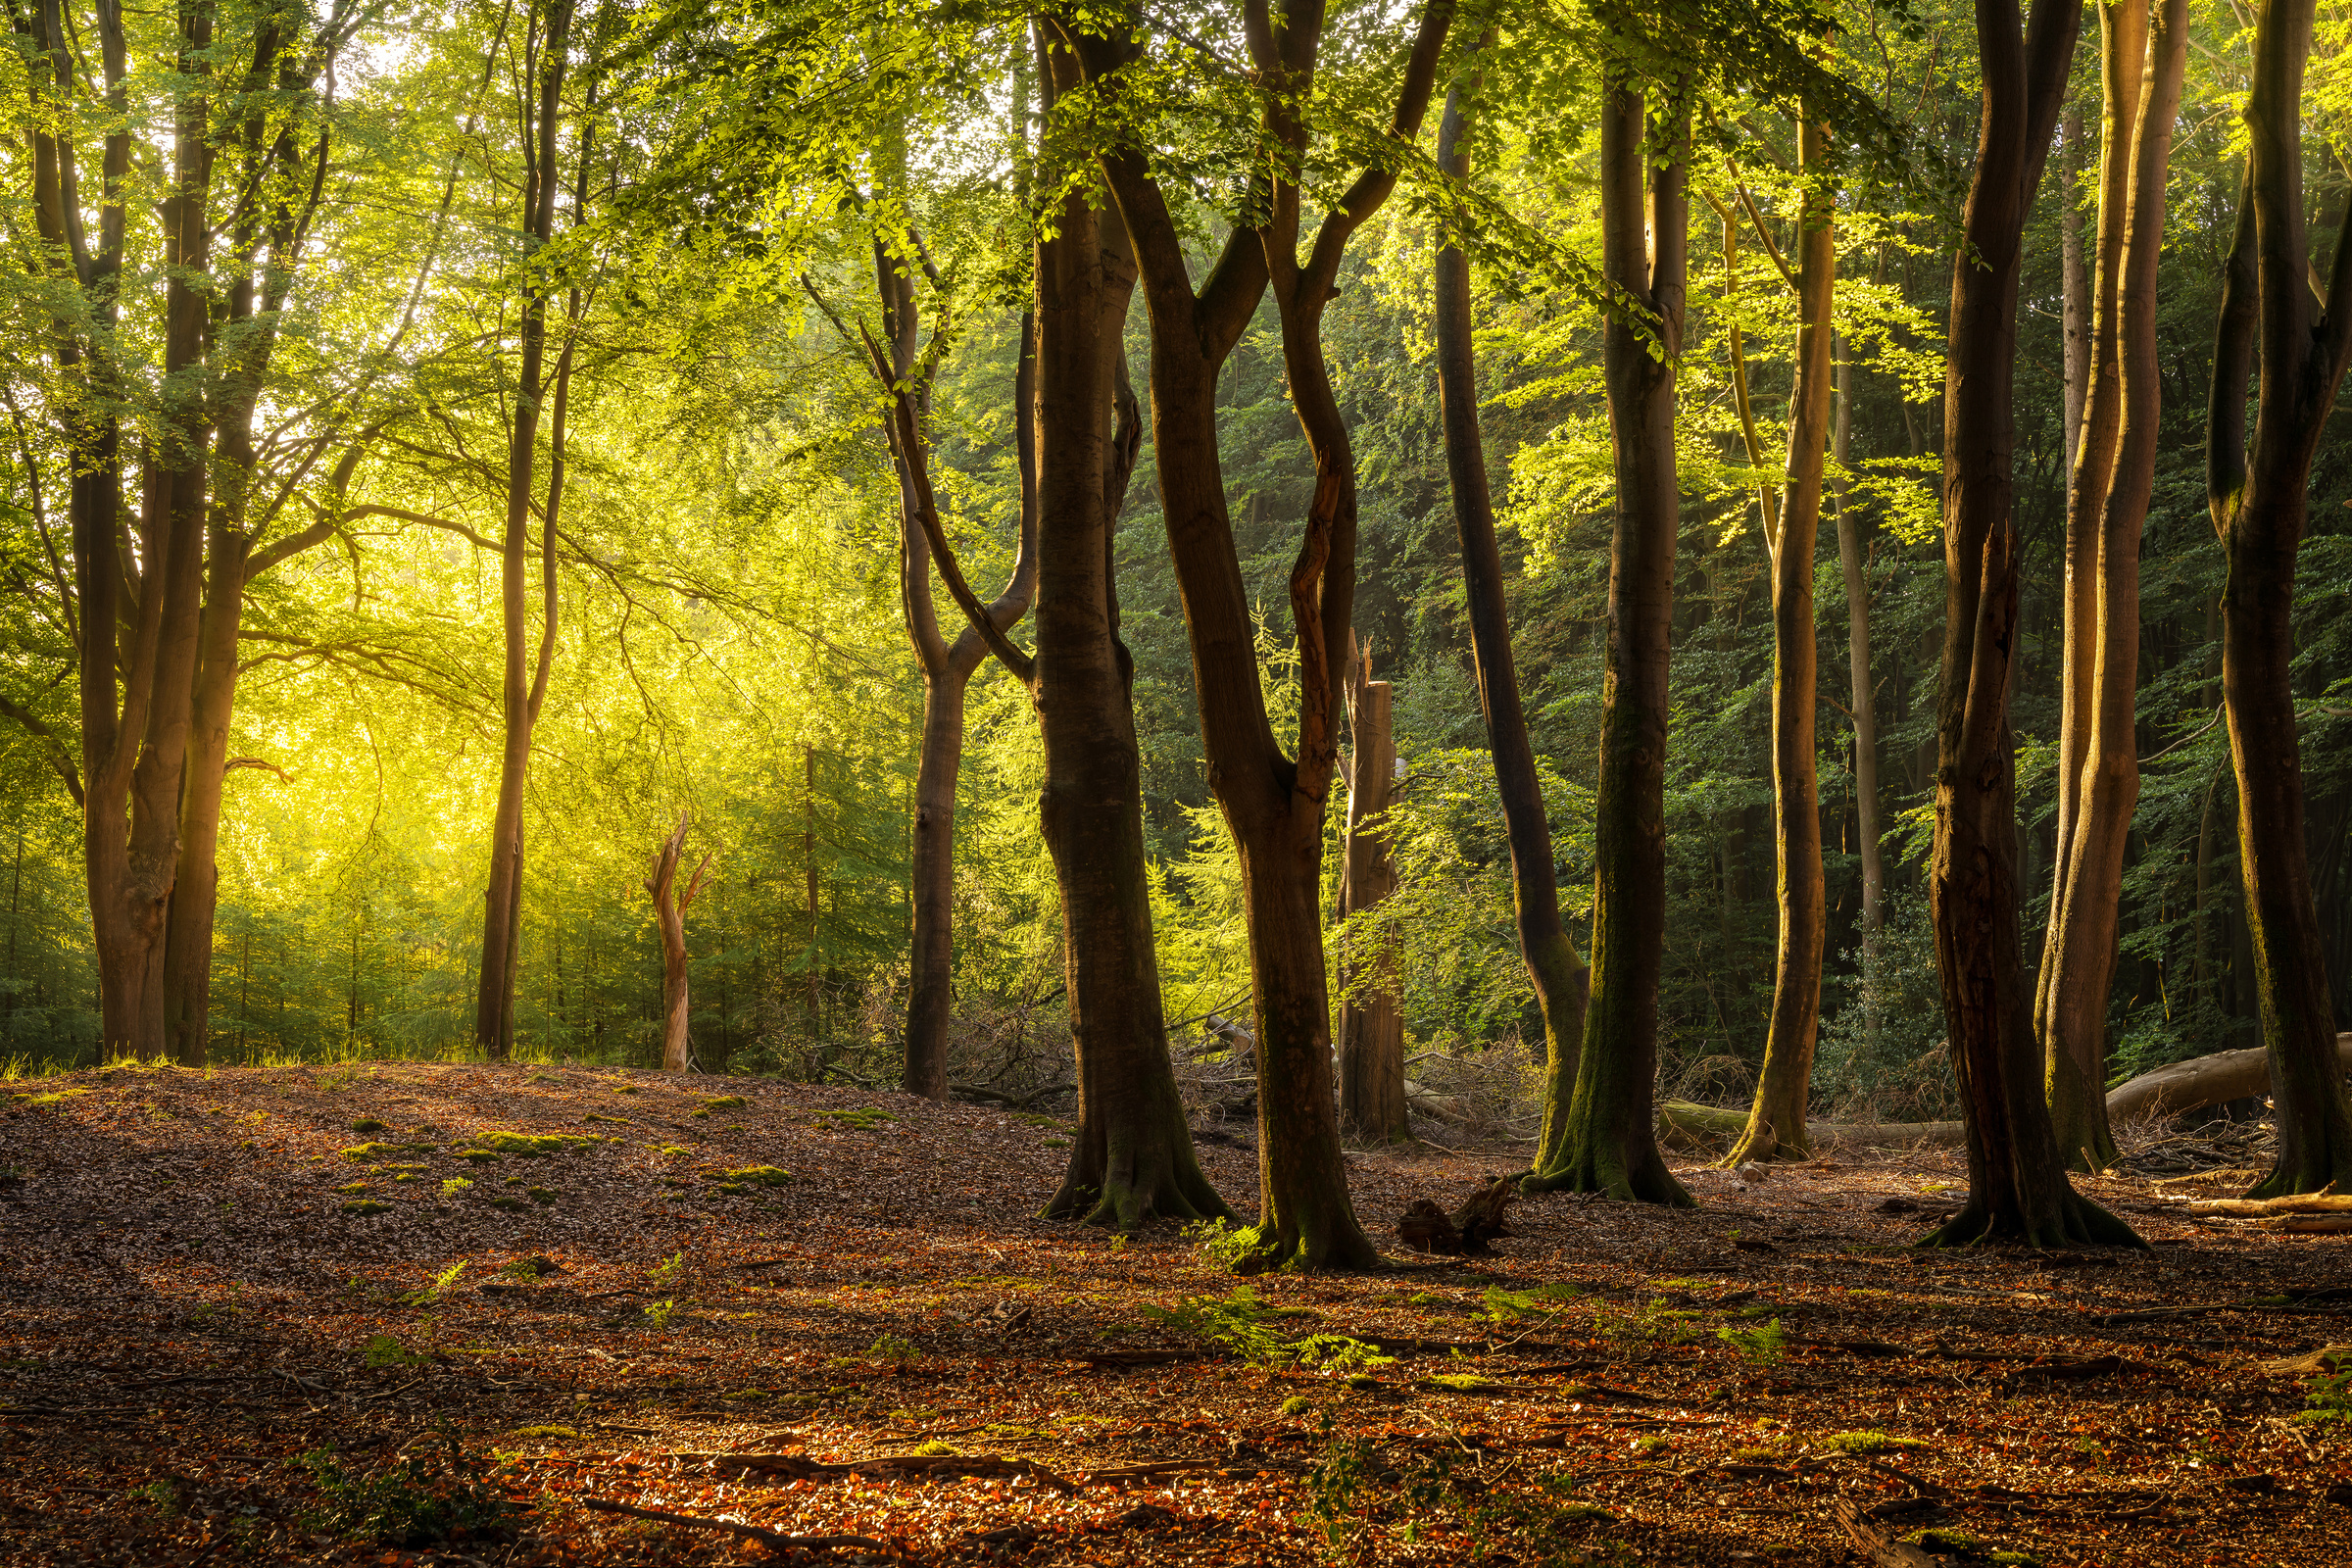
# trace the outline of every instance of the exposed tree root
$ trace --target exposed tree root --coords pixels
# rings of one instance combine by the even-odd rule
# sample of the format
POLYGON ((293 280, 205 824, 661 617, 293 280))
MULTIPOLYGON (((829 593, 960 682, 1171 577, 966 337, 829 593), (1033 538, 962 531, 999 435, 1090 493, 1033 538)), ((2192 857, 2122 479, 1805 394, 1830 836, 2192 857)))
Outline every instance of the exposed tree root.
POLYGON ((2034 1248, 2114 1247, 2147 1250, 2147 1245, 2128 1223, 2099 1204, 2070 1190, 2058 1200, 2055 1214, 2034 1220, 2012 1208, 1998 1209, 1973 1196, 1960 1211, 1915 1244, 1920 1249, 1967 1247, 1982 1242, 2009 1242, 2034 1248))

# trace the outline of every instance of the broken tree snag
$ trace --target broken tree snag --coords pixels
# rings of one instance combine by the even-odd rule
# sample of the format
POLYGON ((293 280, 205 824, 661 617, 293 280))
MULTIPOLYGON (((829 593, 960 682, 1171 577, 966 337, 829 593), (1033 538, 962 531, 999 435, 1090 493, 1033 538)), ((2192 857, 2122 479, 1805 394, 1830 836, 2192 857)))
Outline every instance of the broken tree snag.
POLYGON ((1896 1541, 1865 1519, 1854 1503, 1840 1497, 1834 1506, 1835 1514, 1863 1555, 1880 1568, 1939 1568, 1938 1559, 1918 1547, 1896 1541))
POLYGON ((1410 1140, 1403 1062, 1402 1020, 1395 991, 1399 948, 1394 922, 1376 919, 1371 911, 1396 888, 1396 873, 1385 838, 1365 827, 1390 806, 1396 770, 1390 682, 1370 680, 1369 641, 1356 652, 1346 687, 1351 743, 1347 768, 1348 796, 1340 912, 1345 919, 1360 917, 1367 930, 1355 933, 1349 947, 1364 956, 1353 963, 1343 960, 1339 1058, 1342 1124, 1355 1136, 1376 1144, 1410 1140))
POLYGON ((1449 1215, 1429 1199, 1414 1200, 1396 1225, 1399 1238, 1416 1250, 1450 1255, 1482 1255, 1491 1251, 1490 1240, 1515 1234, 1506 1229, 1505 1210, 1518 1197, 1518 1176, 1507 1175, 1491 1178, 1449 1215))
POLYGON ((689 1037, 690 1011, 688 957, 683 926, 684 912, 702 890, 712 856, 707 853, 682 891, 675 889, 675 879, 688 827, 688 813, 682 809, 676 826, 654 858, 653 867, 645 886, 653 901, 660 929, 663 957, 662 1007, 662 1069, 672 1071, 703 1070, 693 1054, 689 1037))

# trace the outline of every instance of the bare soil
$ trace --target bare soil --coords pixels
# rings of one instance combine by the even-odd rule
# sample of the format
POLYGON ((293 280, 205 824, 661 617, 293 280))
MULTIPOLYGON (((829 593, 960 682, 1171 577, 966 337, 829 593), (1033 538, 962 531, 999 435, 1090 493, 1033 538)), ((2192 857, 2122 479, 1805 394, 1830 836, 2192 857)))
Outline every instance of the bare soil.
MULTIPOLYGON (((1377 1275, 1236 1278, 1173 1230, 1124 1240, 1032 1217, 1060 1177, 1066 1129, 1047 1118, 803 1085, 613 1070, 389 1064, 307 1069, 114 1070, 15 1085, 0 1113, 0 1559, 10 1563, 388 1562, 550 1563, 1833 1564, 1872 1562, 1846 1522, 1941 1563, 2321 1565, 2352 1561, 2352 1422, 2308 1419, 2325 1374, 2267 1365, 2329 1345, 2352 1301, 2345 1237, 2289 1235, 2185 1213, 2182 1195, 2230 1192, 2237 1177, 2084 1181, 2152 1244, 2146 1253, 1919 1252, 1911 1245, 1965 1182, 1956 1152, 1852 1152, 1746 1179, 1678 1160, 1701 1206, 1681 1213, 1552 1196, 1519 1203, 1494 1256, 1377 1275)), ((1414 1197, 1451 1206, 1513 1155, 1426 1150, 1350 1155, 1358 1212, 1383 1236, 1414 1197)), ((1239 1210, 1254 1207, 1256 1156, 1245 1142, 1202 1145, 1205 1168, 1239 1210)))

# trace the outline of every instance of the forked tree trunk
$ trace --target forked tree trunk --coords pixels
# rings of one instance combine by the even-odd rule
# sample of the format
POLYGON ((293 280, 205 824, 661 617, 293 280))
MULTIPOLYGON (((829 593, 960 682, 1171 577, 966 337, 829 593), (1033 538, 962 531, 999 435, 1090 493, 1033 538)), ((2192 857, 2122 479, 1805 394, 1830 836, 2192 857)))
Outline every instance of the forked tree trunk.
MULTIPOLYGON (((513 408, 500 580, 504 650, 502 680, 503 744, 485 896, 485 918, 474 1031, 477 1048, 492 1059, 507 1060, 514 1046, 514 1001, 518 969, 523 856, 523 807, 533 733, 549 676, 557 621, 556 518, 562 477, 561 410, 570 356, 567 342, 555 380, 557 416, 543 537, 542 621, 536 671, 528 661, 528 541, 539 426, 550 378, 544 373, 549 293, 526 272, 518 327, 517 386, 513 408)), ((523 134, 533 144, 523 201, 523 263, 553 238, 562 96, 568 52, 573 0, 552 0, 539 52, 541 67, 523 134)))
MULTIPOLYGON (((1152 382, 1154 446, 1174 569, 1182 592, 1209 778, 1237 845, 1256 1008, 1261 1207, 1249 1266, 1368 1266, 1378 1259, 1349 1203, 1335 1102, 1320 882, 1326 797, 1337 760, 1336 721, 1350 631, 1356 523, 1354 460, 1321 349, 1320 323, 1348 239, 1395 188, 1394 171, 1367 169, 1324 219, 1307 261, 1298 260, 1300 189, 1278 172, 1271 183, 1265 228, 1235 231, 1202 289, 1194 291, 1184 236, 1142 152, 1122 145, 1101 158, 1109 187, 1133 238, 1152 329, 1152 382), (1273 733, 1255 657, 1253 606, 1243 578, 1218 463, 1216 388, 1222 366, 1269 282, 1277 299, 1292 402, 1313 457, 1316 480, 1289 592, 1301 666, 1297 755, 1287 755, 1273 733)), ((1267 87, 1266 132, 1297 154, 1308 136, 1298 106, 1311 94, 1325 17, 1314 0, 1294 0, 1277 30, 1264 5, 1253 0, 1245 21, 1254 67, 1267 87)), ((1389 133, 1410 143, 1425 113, 1451 9, 1441 0, 1424 11, 1389 133)), ((1074 38, 1098 87, 1141 51, 1134 39, 1074 38)))
MULTIPOLYGON (((1757 1089, 1746 1127, 1724 1158, 1728 1165, 1762 1159, 1811 1157, 1807 1118, 1810 1078, 1818 1033, 1827 910, 1816 756, 1817 663, 1813 591, 1833 378, 1833 290, 1836 262, 1831 191, 1817 184, 1830 148, 1827 127, 1809 122, 1799 128, 1799 172, 1809 177, 1799 215, 1795 274, 1798 325, 1786 459, 1788 487, 1779 504, 1764 506, 1774 614, 1773 769, 1779 924, 1774 994, 1757 1089)), ((1745 403, 1743 369, 1737 379, 1745 403)))
POLYGON ((684 913, 703 888, 711 856, 707 853, 682 891, 674 886, 688 825, 688 813, 682 809, 676 826, 654 858, 652 873, 644 884, 655 907, 663 956, 662 1068, 671 1071, 701 1070, 690 1043, 689 956, 684 934, 684 913))
POLYGON ((2324 948, 2309 870, 2292 665, 2297 557, 2307 523, 2310 467, 2352 351, 2352 228, 2338 233, 2324 305, 2315 312, 2304 213, 2301 90, 2313 33, 2314 0, 2267 0, 2257 9, 2243 197, 2225 278, 2208 418, 2209 506, 2229 566, 2223 601, 2223 689, 2238 790, 2238 844, 2257 1004, 2277 1090, 2278 1147, 2276 1167, 2252 1192, 2262 1198, 2352 1184, 2352 1113, 2335 1054, 2324 948), (2252 446, 2245 432, 2245 392, 2259 369, 2252 446))
MULTIPOLYGON (((1357 1138, 1378 1143, 1410 1141, 1403 1063, 1402 1020, 1396 993, 1399 948, 1393 921, 1381 920, 1376 933, 1359 936, 1357 951, 1368 954, 1371 988, 1366 996, 1342 1001, 1340 1019, 1340 1109, 1343 1125, 1357 1138)), ((1390 807, 1396 764, 1390 682, 1370 680, 1368 645, 1353 660, 1347 690, 1351 745, 1348 768, 1348 789, 1341 913, 1370 924, 1381 903, 1395 891, 1398 877, 1383 832, 1364 826, 1390 807)))
MULTIPOLYGON (((1434 269, 1435 334, 1440 396, 1449 486, 1460 548, 1474 669, 1510 852, 1516 934, 1543 1022, 1545 1105, 1566 1104, 1576 1083, 1591 975, 1567 932, 1560 911, 1554 848, 1519 689, 1478 405, 1469 261, 1459 245, 1440 247, 1434 269)), ((1438 158, 1443 172, 1458 182, 1469 180, 1468 120, 1483 77, 1474 74, 1449 94, 1440 131, 1438 158)))
POLYGON ((2186 27, 2184 0, 2161 0, 2154 24, 2135 0, 2101 9, 2106 104, 2085 411, 2069 495, 2064 686, 2060 745, 2061 788, 2052 906, 2037 981, 2035 1023, 2044 1057, 2045 1094, 2060 1153, 2074 1169, 2105 1169, 2117 1155, 2106 1105, 2106 1024, 2117 957, 2120 886, 2138 782, 2134 702, 2139 638, 2138 559, 2158 450, 2161 389, 2157 335, 2158 279, 2171 137, 2180 93, 2186 27))
POLYGON ((1603 362, 1617 472, 1595 824, 1596 888, 1593 918, 1592 982, 1578 1073, 1570 1100, 1547 1099, 1529 1191, 1558 1189, 1685 1206, 1690 1197, 1666 1167, 1656 1143, 1653 1110, 1658 1003, 1666 909, 1663 798, 1674 569, 1680 503, 1675 451, 1676 361, 1681 349, 1687 271, 1688 109, 1679 89, 1667 117, 1665 158, 1651 170, 1644 97, 1624 74, 1612 74, 1599 104, 1603 267, 1607 280, 1645 313, 1639 324, 1613 312, 1603 326, 1603 362))
POLYGON ((1983 86, 1979 149, 1955 267, 1949 323, 1944 445, 1946 621, 1938 713, 1935 846, 1929 883, 1945 1017, 1966 1127, 1971 1189, 1965 1208, 1927 1239, 1927 1245, 1959 1245, 1993 1236, 2043 1246, 2082 1242, 2135 1243, 2130 1228, 2072 1190, 2052 1136, 2021 951, 2014 773, 2008 703, 2018 625, 2019 578, 2012 466, 2016 310, 2023 228, 2062 99, 2080 17, 2070 0, 2036 0, 2030 31, 2022 27, 2015 0, 1981 0, 1978 13, 1983 86))
MULTIPOLYGON (((949 1094, 948 1033, 954 1010, 954 833, 968 683, 990 651, 976 626, 964 623, 951 642, 941 630, 932 592, 932 557, 916 482, 917 465, 927 473, 927 450, 909 454, 894 419, 892 445, 900 491, 901 596, 903 619, 923 675, 924 703, 915 793, 910 873, 910 980, 903 1082, 906 1092, 944 1102, 949 1094)), ((876 346, 874 368, 882 387, 911 386, 912 442, 927 449, 928 387, 922 380, 914 270, 928 269, 911 232, 894 243, 876 239, 876 276, 887 347, 876 346)), ((986 612, 1001 634, 1026 614, 1038 583, 1035 431, 1035 312, 1025 312, 1015 386, 1017 451, 1021 481, 1018 549, 1010 581, 986 612)))
MULTIPOLYGON (((1114 530, 1140 447, 1141 416, 1126 381, 1121 329, 1136 278, 1134 257, 1120 220, 1074 194, 1062 202, 1053 233, 1038 240, 1036 257, 1037 653, 1034 659, 1015 648, 966 584, 947 541, 923 467, 916 466, 918 512, 942 577, 971 626, 1032 694, 1046 756, 1040 825, 1055 866, 1063 912, 1066 982, 1077 1061, 1079 1124, 1063 1182, 1045 1214, 1131 1230, 1152 1218, 1232 1219, 1230 1211, 1200 1171, 1167 1052, 1143 837, 1139 751, 1132 710, 1133 658, 1119 637, 1114 530)), ((1077 50, 1092 41, 1046 24, 1039 35, 1040 81, 1049 102, 1081 82, 1077 50)), ((911 399, 896 399, 901 448, 916 451, 911 399)))

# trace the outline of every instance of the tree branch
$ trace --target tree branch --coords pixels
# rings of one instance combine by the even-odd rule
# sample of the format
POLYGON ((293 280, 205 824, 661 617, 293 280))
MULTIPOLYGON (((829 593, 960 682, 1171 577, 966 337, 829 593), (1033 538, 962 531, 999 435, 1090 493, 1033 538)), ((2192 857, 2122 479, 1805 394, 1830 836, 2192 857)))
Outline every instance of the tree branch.
POLYGON ((0 696, 0 715, 12 719, 32 737, 45 761, 58 773, 78 808, 87 805, 74 755, 57 729, 21 705, 4 696, 0 696))

